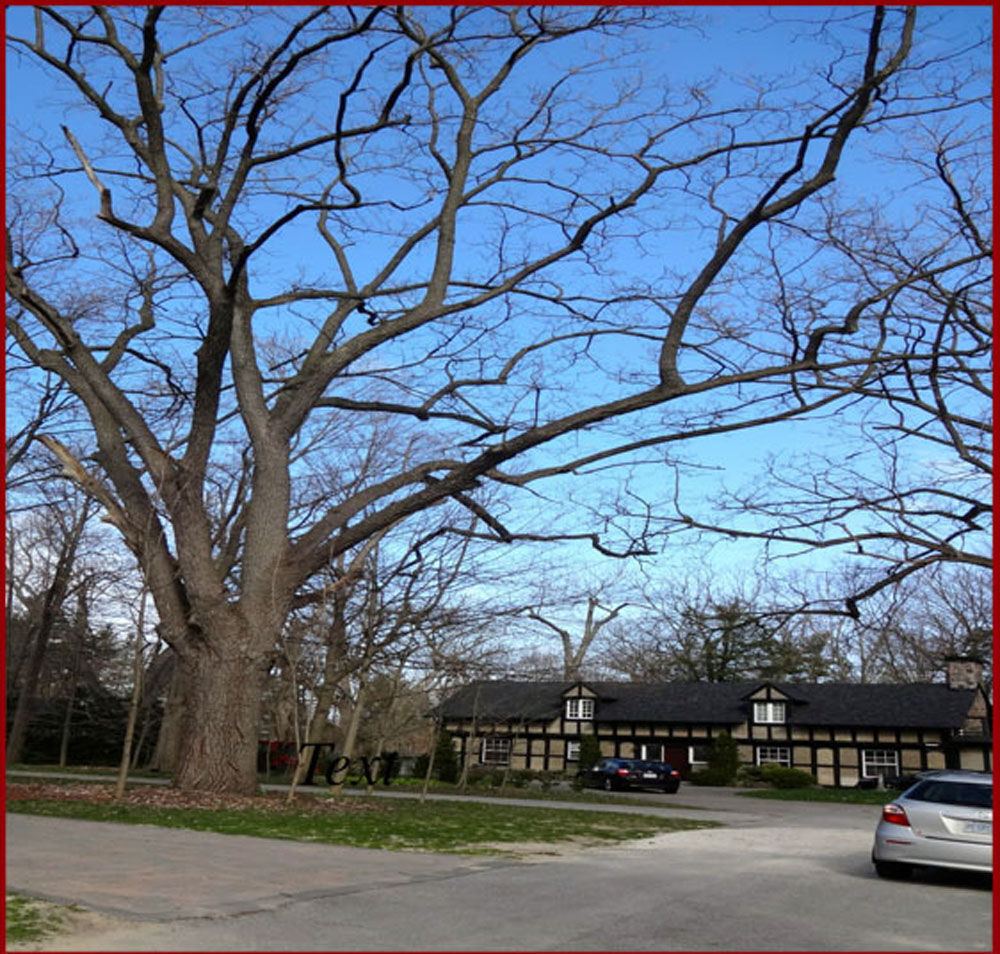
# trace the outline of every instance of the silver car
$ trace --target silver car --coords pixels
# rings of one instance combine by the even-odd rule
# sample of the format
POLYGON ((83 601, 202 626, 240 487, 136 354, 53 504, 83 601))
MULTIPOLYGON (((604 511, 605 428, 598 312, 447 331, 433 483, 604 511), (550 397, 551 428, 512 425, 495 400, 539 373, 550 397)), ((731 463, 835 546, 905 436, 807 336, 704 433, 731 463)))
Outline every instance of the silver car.
POLYGON ((884 807, 881 820, 876 830, 871 859, 880 877, 906 877, 915 865, 992 872, 992 774, 957 770, 929 773, 884 807))

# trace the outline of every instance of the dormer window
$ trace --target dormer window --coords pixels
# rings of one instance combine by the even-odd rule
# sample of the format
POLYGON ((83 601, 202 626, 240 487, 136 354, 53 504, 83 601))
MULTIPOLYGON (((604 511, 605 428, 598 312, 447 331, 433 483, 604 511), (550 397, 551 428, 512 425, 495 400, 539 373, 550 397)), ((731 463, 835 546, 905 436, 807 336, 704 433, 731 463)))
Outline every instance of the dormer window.
POLYGON ((569 720, 592 720, 594 716, 594 700, 590 698, 572 698, 566 700, 565 718, 569 720))
POLYGON ((766 702, 754 702, 754 722, 766 724, 783 724, 786 720, 786 708, 784 702, 779 702, 770 701, 766 702))

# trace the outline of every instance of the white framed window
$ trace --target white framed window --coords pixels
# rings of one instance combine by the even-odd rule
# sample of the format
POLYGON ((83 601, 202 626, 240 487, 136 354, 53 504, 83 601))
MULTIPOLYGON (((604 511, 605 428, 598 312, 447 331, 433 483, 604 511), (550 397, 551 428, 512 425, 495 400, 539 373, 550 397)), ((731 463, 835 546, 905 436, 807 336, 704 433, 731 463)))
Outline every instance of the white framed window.
POLYGON ((571 720, 592 720, 594 715, 594 700, 591 698, 571 698, 566 700, 565 714, 565 718, 571 720))
POLYGON ((784 702, 765 701, 767 702, 754 702, 754 722, 767 724, 784 723, 786 720, 786 707, 784 702))
POLYGON ((581 744, 579 741, 568 741, 566 744, 565 760, 568 762, 573 761, 579 761, 581 744))
POLYGON ((482 739, 481 747, 480 762, 484 764, 506 765, 510 762, 511 741, 510 737, 502 736, 487 736, 482 739))
POLYGON ((688 759, 689 765, 693 768, 699 768, 707 766, 711 747, 710 745, 701 744, 699 745, 692 745, 688 747, 688 759))
POLYGON ((897 750, 879 749, 863 749, 861 753, 862 759, 862 777, 894 776, 899 774, 899 756, 897 750))
POLYGON ((756 760, 756 765, 774 764, 791 767, 790 748, 782 746, 758 746, 755 752, 756 760))

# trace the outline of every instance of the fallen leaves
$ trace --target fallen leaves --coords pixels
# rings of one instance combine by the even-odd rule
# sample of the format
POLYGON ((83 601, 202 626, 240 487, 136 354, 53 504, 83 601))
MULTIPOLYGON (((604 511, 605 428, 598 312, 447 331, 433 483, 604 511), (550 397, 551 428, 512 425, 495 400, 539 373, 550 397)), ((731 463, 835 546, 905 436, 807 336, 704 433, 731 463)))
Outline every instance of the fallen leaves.
POLYGON ((138 784, 128 788, 121 799, 116 799, 114 786, 109 784, 30 782, 8 783, 5 795, 7 802, 36 800, 80 801, 97 804, 117 804, 150 807, 214 810, 246 810, 300 814, 304 811, 320 814, 377 811, 378 807, 370 802, 356 798, 332 798, 309 795, 298 796, 289 804, 284 793, 267 793, 251 796, 240 796, 181 790, 165 785, 138 784))

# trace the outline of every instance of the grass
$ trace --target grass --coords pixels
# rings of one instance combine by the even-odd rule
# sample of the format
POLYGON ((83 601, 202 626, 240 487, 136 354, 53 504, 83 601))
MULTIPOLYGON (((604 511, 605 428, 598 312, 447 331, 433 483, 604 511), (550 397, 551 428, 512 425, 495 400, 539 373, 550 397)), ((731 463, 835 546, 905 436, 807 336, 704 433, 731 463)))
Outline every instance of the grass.
POLYGON ((131 824, 141 824, 300 841, 371 848, 458 853, 506 854, 519 844, 537 842, 552 844, 571 840, 587 843, 608 843, 648 837, 662 833, 713 827, 718 823, 688 819, 666 819, 653 816, 463 802, 420 803, 417 799, 379 799, 358 797, 366 810, 323 813, 308 810, 279 812, 253 809, 227 810, 189 809, 39 799, 8 803, 8 812, 131 824))
POLYGON ((793 801, 826 802, 872 805, 883 805, 891 801, 896 793, 889 790, 861 789, 847 788, 843 789, 825 788, 796 788, 792 789, 752 789, 738 792, 738 796, 745 797, 793 801))
POLYGON ((61 931, 68 913, 76 909, 28 897, 20 894, 8 893, 6 897, 6 944, 38 942, 61 931))

